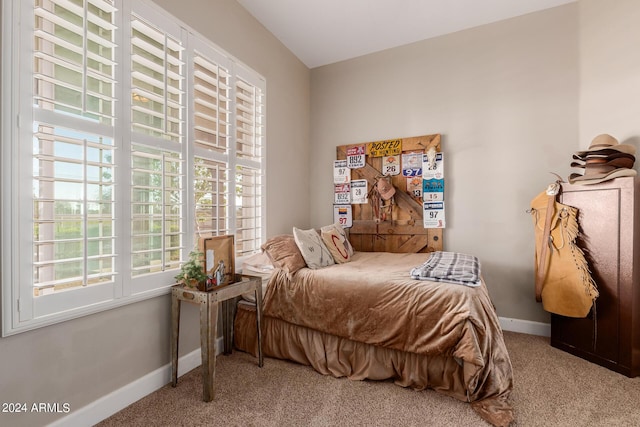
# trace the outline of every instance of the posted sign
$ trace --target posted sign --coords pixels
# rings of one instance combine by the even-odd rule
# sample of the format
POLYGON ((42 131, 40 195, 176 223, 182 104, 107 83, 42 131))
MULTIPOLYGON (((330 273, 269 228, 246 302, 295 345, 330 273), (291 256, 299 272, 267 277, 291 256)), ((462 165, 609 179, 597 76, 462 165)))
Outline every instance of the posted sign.
POLYGON ((399 155, 402 150, 402 140, 398 139, 393 140, 388 140, 370 143, 368 146, 369 151, 369 155, 373 157, 380 157, 394 155, 399 155))

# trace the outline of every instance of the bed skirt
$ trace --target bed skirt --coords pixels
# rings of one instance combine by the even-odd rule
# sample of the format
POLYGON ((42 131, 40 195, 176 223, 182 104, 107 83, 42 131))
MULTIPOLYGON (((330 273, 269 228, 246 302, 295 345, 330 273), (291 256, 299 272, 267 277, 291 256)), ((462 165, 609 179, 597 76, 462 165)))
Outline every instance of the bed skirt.
MULTIPOLYGON (((418 390, 431 389, 464 402, 469 401, 464 383, 464 365, 455 358, 442 355, 429 356, 395 350, 358 342, 292 324, 272 317, 264 316, 262 324, 263 352, 265 356, 292 361, 313 367, 319 373, 336 377, 346 377, 353 380, 393 380, 397 385, 418 390)), ((239 350, 257 356, 256 317, 255 306, 242 301, 237 307, 234 326, 234 345, 239 350)), ((513 413, 510 404, 494 399, 490 401, 470 402, 473 408, 483 419, 496 426, 508 426, 513 420, 513 413)))

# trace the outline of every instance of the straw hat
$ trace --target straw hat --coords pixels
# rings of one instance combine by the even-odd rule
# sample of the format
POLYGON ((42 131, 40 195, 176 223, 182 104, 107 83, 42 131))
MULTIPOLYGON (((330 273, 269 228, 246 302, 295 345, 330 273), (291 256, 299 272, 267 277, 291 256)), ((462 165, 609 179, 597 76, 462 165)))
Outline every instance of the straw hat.
POLYGON ((603 149, 601 150, 591 151, 584 155, 580 156, 577 153, 573 155, 573 159, 578 160, 583 160, 599 158, 605 158, 610 160, 620 158, 627 158, 635 160, 635 155, 611 149, 603 149))
POLYGON ((620 177, 636 176, 637 174, 636 169, 618 168, 608 172, 598 172, 599 168, 591 168, 587 165, 584 175, 574 173, 569 176, 569 181, 571 184, 582 185, 595 184, 620 177))
POLYGON ((582 169, 584 173, 574 173, 569 176, 569 183, 574 184, 583 185, 599 183, 619 177, 632 176, 636 176, 637 172, 633 168, 636 150, 634 146, 626 144, 620 144, 617 139, 610 135, 606 134, 602 134, 595 137, 592 141, 588 150, 580 151, 576 152, 573 156, 574 162, 571 163, 571 167, 582 169))
POLYGON ((589 154, 594 154, 601 150, 613 150, 633 155, 635 156, 636 150, 634 146, 626 144, 620 144, 617 139, 612 136, 608 134, 602 134, 595 137, 592 141, 588 150, 576 152, 576 156, 583 157, 589 154))
POLYGON ((618 157, 614 158, 608 157, 592 157, 588 156, 583 160, 575 161, 571 163, 571 168, 584 168, 588 165, 592 165, 609 166, 613 169, 618 168, 632 168, 636 159, 632 156, 626 155, 630 157, 618 157))

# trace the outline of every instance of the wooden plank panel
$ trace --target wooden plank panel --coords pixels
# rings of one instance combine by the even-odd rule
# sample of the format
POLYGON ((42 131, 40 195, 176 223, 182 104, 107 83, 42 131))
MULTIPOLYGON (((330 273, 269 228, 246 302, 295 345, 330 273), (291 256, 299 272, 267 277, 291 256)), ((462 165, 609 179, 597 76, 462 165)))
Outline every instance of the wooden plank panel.
POLYGON ((441 236, 442 234, 442 229, 429 229, 427 233, 423 234, 388 234, 371 232, 373 233, 362 233, 364 234, 349 232, 349 238, 354 248, 360 251, 370 251, 375 247, 384 246, 386 252, 399 252, 403 253, 422 252, 430 252, 442 250, 441 236))
POLYGON ((409 239, 401 244, 398 248, 398 252, 405 253, 416 253, 426 248, 428 249, 429 241, 428 236, 418 235, 414 235, 409 239))
MULTIPOLYGON (((406 192, 406 178, 399 174, 390 178, 396 190, 391 216, 385 221, 376 220, 371 204, 354 204, 352 209, 353 217, 353 226, 349 231, 349 238, 355 249, 361 251, 412 252, 429 252, 442 249, 443 245, 442 237, 443 229, 427 229, 423 228, 422 198, 415 198, 406 192)), ((441 138, 439 134, 435 134, 401 139, 403 152, 424 152, 432 147, 441 152, 441 138)), ((367 179, 369 191, 381 175, 382 157, 372 157, 367 154, 365 167, 351 170, 352 180, 361 179, 367 179)), ((346 159, 347 148, 366 144, 357 144, 345 145, 336 147, 336 158, 340 160, 346 159)))
POLYGON ((411 235, 418 234, 427 235, 431 229, 425 229, 420 223, 418 228, 414 225, 406 224, 396 224, 390 221, 377 223, 373 220, 354 220, 353 225, 350 230, 350 234, 373 234, 406 235, 411 235))

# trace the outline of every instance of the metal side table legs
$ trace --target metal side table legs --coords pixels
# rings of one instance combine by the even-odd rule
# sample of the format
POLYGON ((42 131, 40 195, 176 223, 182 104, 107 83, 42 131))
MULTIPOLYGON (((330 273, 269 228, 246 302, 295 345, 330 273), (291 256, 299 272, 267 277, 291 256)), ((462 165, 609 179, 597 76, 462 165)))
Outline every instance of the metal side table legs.
MULTIPOLYGON (((171 336, 172 386, 177 387, 177 381, 180 311, 182 301, 199 304, 200 312, 200 335, 202 358, 203 392, 203 401, 208 402, 213 400, 216 356, 216 348, 218 309, 219 304, 242 295, 251 291, 255 292, 257 309, 256 322, 258 342, 258 366, 263 367, 261 322, 262 314, 262 290, 261 279, 257 277, 244 275, 236 275, 236 282, 220 286, 208 292, 185 288, 178 285, 172 287, 171 316, 171 336)), ((232 321, 229 314, 230 307, 225 307, 225 349, 225 353, 230 353, 232 343, 230 339, 233 330, 232 321)))

